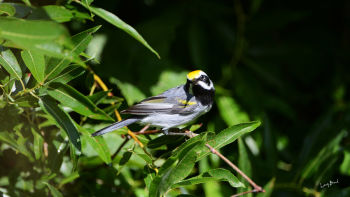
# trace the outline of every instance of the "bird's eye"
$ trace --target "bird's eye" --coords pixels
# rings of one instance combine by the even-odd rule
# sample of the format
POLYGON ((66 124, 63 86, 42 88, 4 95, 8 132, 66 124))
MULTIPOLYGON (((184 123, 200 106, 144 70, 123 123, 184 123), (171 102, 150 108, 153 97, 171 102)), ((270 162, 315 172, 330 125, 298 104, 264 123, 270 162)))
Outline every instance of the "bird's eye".
POLYGON ((204 75, 203 75, 201 76, 200 76, 199 80, 204 82, 209 85, 210 85, 210 81, 208 77, 204 75))

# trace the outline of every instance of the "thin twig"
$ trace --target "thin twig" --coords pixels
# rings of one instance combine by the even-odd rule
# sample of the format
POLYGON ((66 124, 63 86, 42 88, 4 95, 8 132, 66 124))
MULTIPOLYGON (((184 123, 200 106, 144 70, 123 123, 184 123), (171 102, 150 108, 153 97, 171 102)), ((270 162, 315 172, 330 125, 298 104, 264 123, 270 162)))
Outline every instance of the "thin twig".
POLYGON ((134 132, 135 135, 141 135, 152 134, 159 133, 162 131, 160 130, 148 130, 141 133, 142 132, 134 132))
POLYGON ((125 138, 124 142, 119 146, 117 150, 112 156, 112 162, 118 154, 130 139, 131 138, 126 137, 128 138, 125 138))

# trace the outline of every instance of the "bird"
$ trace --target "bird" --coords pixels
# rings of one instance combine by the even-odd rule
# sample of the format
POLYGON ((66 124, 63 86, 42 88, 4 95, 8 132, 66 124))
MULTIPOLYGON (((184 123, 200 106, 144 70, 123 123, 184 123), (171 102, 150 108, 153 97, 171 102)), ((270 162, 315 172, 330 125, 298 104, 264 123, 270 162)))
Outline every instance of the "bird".
POLYGON ((208 112, 212 107, 214 99, 215 93, 214 85, 206 73, 201 70, 195 70, 187 74, 187 79, 185 84, 169 89, 158 95, 147 98, 120 112, 123 114, 130 114, 131 117, 117 122, 97 131, 92 134, 93 137, 105 134, 134 123, 137 123, 141 125, 148 125, 154 127, 161 128, 161 131, 166 135, 170 135, 169 129, 175 128, 179 128, 193 121, 200 116, 208 112))

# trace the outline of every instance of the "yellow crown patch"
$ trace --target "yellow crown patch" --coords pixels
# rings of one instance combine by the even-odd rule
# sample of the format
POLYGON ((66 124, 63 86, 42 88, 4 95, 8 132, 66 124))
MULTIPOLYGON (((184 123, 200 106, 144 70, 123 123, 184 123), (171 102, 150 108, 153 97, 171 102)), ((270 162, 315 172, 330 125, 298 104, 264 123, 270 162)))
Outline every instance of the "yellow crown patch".
POLYGON ((201 71, 202 70, 197 70, 193 71, 187 74, 187 78, 191 80, 195 79, 196 78, 200 75, 201 71))

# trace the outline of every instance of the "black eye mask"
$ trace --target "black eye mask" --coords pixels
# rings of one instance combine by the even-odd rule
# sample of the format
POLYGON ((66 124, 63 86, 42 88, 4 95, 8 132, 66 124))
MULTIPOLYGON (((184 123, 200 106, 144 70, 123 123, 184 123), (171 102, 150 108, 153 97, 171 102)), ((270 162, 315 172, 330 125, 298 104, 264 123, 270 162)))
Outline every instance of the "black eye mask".
POLYGON ((208 76, 203 75, 197 79, 196 82, 201 81, 205 82, 209 87, 210 85, 210 81, 208 76))

